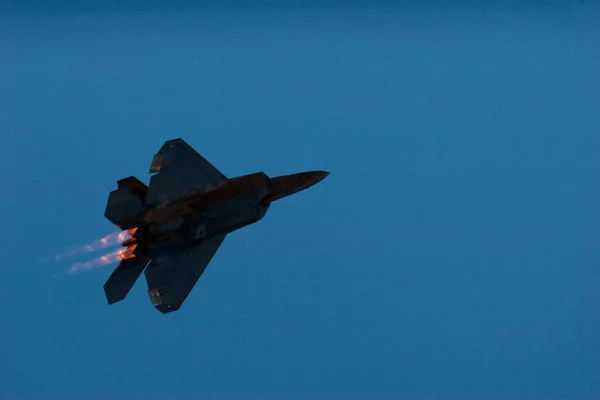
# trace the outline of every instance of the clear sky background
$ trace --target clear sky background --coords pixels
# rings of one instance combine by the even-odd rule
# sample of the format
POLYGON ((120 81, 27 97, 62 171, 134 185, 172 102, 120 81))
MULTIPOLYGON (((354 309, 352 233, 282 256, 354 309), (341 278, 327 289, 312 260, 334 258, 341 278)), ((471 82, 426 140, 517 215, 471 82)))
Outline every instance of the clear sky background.
POLYGON ((600 8, 585 1, 565 7, 544 2, 413 6, 312 4, 251 7, 238 2, 220 6, 144 5, 131 1, 124 5, 61 7, 8 5, 0 15, 0 167, 2 171, 0 279, 0 399, 17 399, 596 399, 600 398, 600 252, 598 248, 600 183, 600 8), (55 262, 53 256, 117 230, 103 216, 107 196, 119 179, 134 174, 147 183, 150 160, 166 139, 182 137, 229 177, 263 170, 271 176, 315 169, 327 169, 332 175, 315 187, 274 204, 263 221, 229 235, 180 311, 163 316, 150 305, 143 277, 124 302, 108 307, 102 288, 114 265, 70 276, 66 272, 72 262, 89 260, 98 254, 55 262))

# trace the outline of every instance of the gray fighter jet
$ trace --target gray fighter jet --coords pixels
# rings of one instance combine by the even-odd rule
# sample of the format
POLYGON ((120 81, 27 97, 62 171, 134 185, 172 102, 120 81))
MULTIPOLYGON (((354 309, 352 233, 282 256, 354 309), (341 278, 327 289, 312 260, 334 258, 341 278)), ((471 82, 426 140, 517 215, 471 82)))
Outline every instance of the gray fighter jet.
POLYGON ((118 189, 110 193, 104 216, 121 229, 127 231, 131 237, 122 243, 121 260, 105 284, 104 289, 109 304, 123 300, 144 270, 151 302, 161 313, 168 313, 179 309, 228 233, 261 220, 269 208, 272 202, 312 186, 326 177, 329 172, 321 171, 306 172, 272 178, 261 172, 229 179, 199 154, 182 139, 175 139, 166 142, 154 157, 150 167, 151 178, 148 187, 132 175, 117 182, 118 189))

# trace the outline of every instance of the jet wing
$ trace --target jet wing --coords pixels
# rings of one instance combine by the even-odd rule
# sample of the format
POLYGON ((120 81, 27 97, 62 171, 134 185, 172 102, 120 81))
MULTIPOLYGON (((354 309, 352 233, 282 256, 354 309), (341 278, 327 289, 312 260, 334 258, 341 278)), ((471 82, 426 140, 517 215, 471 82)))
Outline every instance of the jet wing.
POLYGON ((190 292, 220 246, 226 235, 222 235, 207 240, 196 246, 184 251, 158 257, 152 260, 145 271, 145 275, 148 285, 148 292, 152 303, 162 314, 178 310, 190 292))
POLYGON ((156 205, 163 202, 175 199, 184 195, 191 189, 211 185, 216 185, 228 178, 198 153, 182 139, 173 139, 165 143, 154 157, 150 169, 150 173, 157 173, 151 177, 146 199, 146 203, 150 205, 156 205))

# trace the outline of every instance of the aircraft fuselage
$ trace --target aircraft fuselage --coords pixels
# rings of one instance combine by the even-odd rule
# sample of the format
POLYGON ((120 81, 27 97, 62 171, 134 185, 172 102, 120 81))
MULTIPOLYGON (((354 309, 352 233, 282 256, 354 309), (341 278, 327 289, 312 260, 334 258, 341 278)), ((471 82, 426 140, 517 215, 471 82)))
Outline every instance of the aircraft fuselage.
POLYGON ((136 217, 139 222, 136 231, 130 240, 123 243, 124 248, 137 244, 134 254, 138 257, 151 257, 156 254, 177 252, 213 237, 229 233, 258 221, 263 218, 271 204, 263 201, 270 193, 267 186, 270 179, 264 173, 260 172, 228 180, 220 185, 195 189, 183 197, 172 202, 158 205, 136 217))

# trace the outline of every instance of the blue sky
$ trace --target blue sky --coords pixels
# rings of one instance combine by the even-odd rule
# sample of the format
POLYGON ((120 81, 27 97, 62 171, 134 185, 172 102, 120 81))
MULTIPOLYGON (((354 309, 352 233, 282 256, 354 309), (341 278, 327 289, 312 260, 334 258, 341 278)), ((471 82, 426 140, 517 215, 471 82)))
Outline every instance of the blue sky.
POLYGON ((304 5, 281 7, 152 5, 143 9, 130 4, 124 6, 75 8, 9 7, 0 15, 0 128, 3 144, 0 153, 4 192, 0 199, 0 216, 3 222, 0 293, 4 308, 0 332, 0 398, 5 399, 280 399, 600 399, 599 234, 600 58, 600 9, 584 2, 566 7, 549 4, 423 7, 304 5), (66 272, 72 261, 87 261, 85 257, 56 262, 51 257, 117 230, 103 216, 106 199, 118 179, 134 174, 147 183, 150 159, 164 141, 181 136, 229 177, 263 170, 272 176, 320 168, 332 173, 322 184, 275 204, 262 222, 230 234, 180 311, 164 316, 151 307, 142 278, 123 303, 107 306, 102 287, 113 266, 69 276, 66 272))

